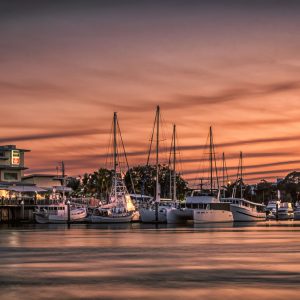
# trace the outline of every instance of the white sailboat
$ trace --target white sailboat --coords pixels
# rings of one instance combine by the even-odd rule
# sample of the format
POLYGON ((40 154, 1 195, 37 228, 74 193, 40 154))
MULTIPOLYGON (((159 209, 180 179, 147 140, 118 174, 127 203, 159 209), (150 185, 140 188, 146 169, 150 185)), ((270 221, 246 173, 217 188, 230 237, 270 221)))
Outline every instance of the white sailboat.
POLYGON ((161 199, 160 187, 159 180, 159 141, 160 137, 159 133, 160 121, 160 108, 161 107, 157 106, 155 118, 156 130, 156 183, 154 203, 150 203, 148 207, 141 207, 139 211, 140 215, 140 218, 143 223, 167 223, 167 212, 168 208, 172 205, 169 199, 161 199))
POLYGON ((117 158, 118 154, 117 147, 117 129, 118 125, 117 114, 115 111, 114 116, 114 126, 113 133, 114 137, 113 146, 113 162, 114 166, 111 190, 109 197, 108 203, 94 209, 90 217, 90 222, 95 223, 127 223, 131 221, 135 213, 135 208, 129 193, 128 192, 123 179, 120 172, 118 172, 118 162, 117 158))
POLYGON ((241 198, 234 197, 236 196, 236 185, 234 189, 232 197, 228 198, 222 198, 220 202, 226 203, 230 203, 230 210, 232 213, 234 222, 251 222, 264 221, 266 220, 265 205, 257 203, 244 199, 243 194, 243 155, 240 151, 240 158, 237 177, 239 178, 240 188, 240 192, 241 198))
MULTIPOLYGON (((219 184, 217 190, 213 190, 213 160, 215 163, 215 155, 213 139, 212 127, 210 127, 209 135, 210 145, 209 157, 210 167, 210 189, 205 191, 206 190, 201 190, 194 200, 198 205, 200 207, 193 210, 193 219, 195 224, 207 223, 226 222, 232 222, 233 218, 232 214, 230 210, 230 203, 224 203, 220 201, 220 193, 219 184)), ((215 168, 216 176, 218 182, 217 168, 215 168)))

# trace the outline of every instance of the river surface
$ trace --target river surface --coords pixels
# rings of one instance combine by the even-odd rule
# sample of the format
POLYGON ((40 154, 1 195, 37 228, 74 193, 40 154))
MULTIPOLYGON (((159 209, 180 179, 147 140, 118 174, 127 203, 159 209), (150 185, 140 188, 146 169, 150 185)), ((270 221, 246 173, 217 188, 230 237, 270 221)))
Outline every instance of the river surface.
POLYGON ((64 225, 28 225, 20 227, 0 226, 0 299, 120 299, 243 299, 300 299, 300 223, 292 222, 277 223, 273 221, 268 223, 235 225, 198 226, 176 227, 134 224, 112 226, 74 225, 69 228, 64 225))

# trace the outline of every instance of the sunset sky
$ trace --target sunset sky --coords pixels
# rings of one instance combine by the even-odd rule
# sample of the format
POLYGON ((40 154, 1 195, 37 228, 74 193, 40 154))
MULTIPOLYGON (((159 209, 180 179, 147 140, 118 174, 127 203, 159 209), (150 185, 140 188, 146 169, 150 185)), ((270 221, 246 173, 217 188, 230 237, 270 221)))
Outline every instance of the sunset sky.
POLYGON ((200 161, 203 157, 203 146, 206 142, 209 126, 213 125, 217 156, 226 153, 230 174, 235 174, 240 150, 244 153, 246 181, 253 182, 262 179, 274 180, 300 167, 300 1, 281 0, 247 1, 167 1, 42 1, 23 1, 5 0, 0 2, 0 74, 1 128, 0 145, 15 144, 20 148, 27 148, 32 150, 27 156, 28 173, 54 173, 58 161, 65 160, 68 175, 77 175, 94 170, 105 165, 113 112, 117 110, 130 165, 146 162, 146 156, 156 105, 161 106, 166 146, 171 143, 172 124, 176 122, 181 158, 180 170, 190 182, 199 176, 200 161))

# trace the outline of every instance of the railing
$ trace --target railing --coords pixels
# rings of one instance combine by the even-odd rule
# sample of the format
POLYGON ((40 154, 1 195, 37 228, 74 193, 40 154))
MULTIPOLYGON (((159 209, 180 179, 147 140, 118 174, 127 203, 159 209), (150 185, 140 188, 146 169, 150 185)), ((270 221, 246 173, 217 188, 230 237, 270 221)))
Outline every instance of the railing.
MULTIPOLYGON (((22 197, 14 198, 8 198, 0 197, 0 207, 3 206, 18 206, 25 205, 23 206, 43 205, 58 204, 62 202, 62 200, 41 199, 31 198, 26 197, 26 198, 22 197)), ((80 204, 88 206, 92 206, 94 205, 91 200, 91 198, 69 198, 68 200, 72 203, 80 204)))

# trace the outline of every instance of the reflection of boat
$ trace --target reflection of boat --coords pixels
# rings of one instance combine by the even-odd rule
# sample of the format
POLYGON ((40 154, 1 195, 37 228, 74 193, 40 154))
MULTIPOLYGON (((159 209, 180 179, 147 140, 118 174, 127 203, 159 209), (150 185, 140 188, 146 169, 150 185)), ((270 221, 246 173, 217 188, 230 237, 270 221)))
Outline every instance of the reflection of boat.
POLYGON ((264 205, 252 202, 245 199, 239 198, 229 198, 225 199, 222 199, 222 202, 226 202, 226 200, 230 200, 230 209, 232 213, 234 222, 235 221, 265 221, 266 219, 266 214, 264 210, 265 206, 264 205))
MULTIPOLYGON (((36 222, 42 224, 63 223, 67 223, 69 218, 68 213, 68 205, 61 203, 60 204, 40 205, 37 206, 34 213, 36 222)), ((84 207, 79 207, 74 205, 70 205, 70 222, 78 222, 82 221, 86 218, 87 214, 86 208, 84 207)))
POLYGON ((135 207, 128 192, 121 174, 117 172, 118 161, 117 157, 118 153, 117 148, 117 128, 119 128, 117 119, 117 115, 118 114, 114 113, 114 149, 113 153, 114 163, 114 168, 112 182, 111 190, 109 198, 108 204, 95 208, 92 213, 89 219, 93 223, 115 223, 130 222, 135 212, 135 207))

